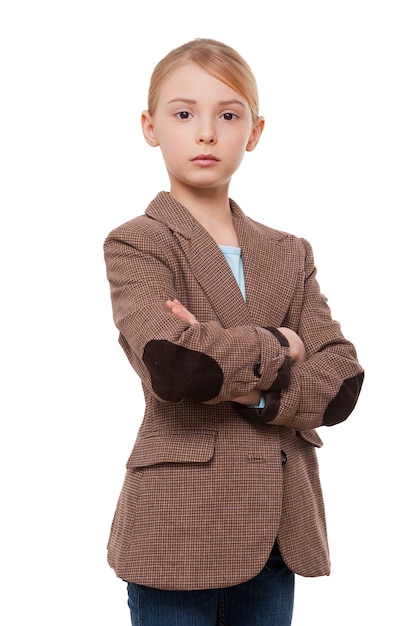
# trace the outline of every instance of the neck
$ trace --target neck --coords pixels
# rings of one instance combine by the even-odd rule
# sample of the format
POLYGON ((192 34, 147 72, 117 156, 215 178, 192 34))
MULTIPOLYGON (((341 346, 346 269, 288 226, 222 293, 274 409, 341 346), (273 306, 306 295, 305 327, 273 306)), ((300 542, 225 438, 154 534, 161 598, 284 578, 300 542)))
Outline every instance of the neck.
POLYGON ((234 227, 232 213, 230 206, 227 185, 227 188, 203 189, 185 189, 171 188, 170 194, 190 212, 195 218, 208 232, 219 245, 239 246, 238 238, 234 227))
POLYGON ((198 221, 201 215, 211 214, 216 215, 220 218, 225 215, 230 213, 229 197, 228 195, 229 185, 218 188, 201 188, 185 187, 171 184, 170 195, 189 210, 198 221))

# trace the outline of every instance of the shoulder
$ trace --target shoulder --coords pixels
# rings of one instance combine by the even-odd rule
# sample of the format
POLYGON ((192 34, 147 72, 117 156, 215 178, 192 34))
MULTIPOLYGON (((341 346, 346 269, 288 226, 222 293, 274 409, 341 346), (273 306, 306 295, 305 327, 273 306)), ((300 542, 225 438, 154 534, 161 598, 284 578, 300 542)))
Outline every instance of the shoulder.
POLYGON ((172 198, 168 192, 159 192, 157 195, 150 203, 143 214, 128 221, 119 226, 110 232, 107 239, 120 239, 127 238, 139 241, 147 238, 151 238, 156 241, 172 238, 173 232, 188 239, 192 236, 196 223, 195 219, 188 210, 172 198))
POLYGON ((231 207, 234 215, 244 226, 255 234, 265 239, 274 244, 285 244, 290 246, 294 246, 302 250, 310 247, 309 242, 302 237, 297 236, 286 231, 275 228, 254 219, 242 211, 235 201, 231 200, 231 207))
POLYGON ((283 230, 280 230, 259 222, 251 218, 247 217, 246 219, 250 225, 251 230, 257 234, 261 239, 273 248, 284 250, 284 249, 290 254, 294 254, 300 258, 303 259, 312 255, 312 247, 308 240, 304 238, 283 230))
POLYGON ((157 222, 145 214, 143 214, 125 222, 111 230, 105 239, 120 239, 140 237, 146 235, 147 233, 151 234, 157 231, 161 230, 161 223, 157 222))
POLYGON ((174 245, 172 234, 166 226, 145 215, 141 215, 123 223, 109 232, 104 241, 103 248, 105 261, 109 265, 115 261, 123 259, 124 266, 129 267, 129 264, 134 264, 141 258, 146 258, 150 257, 159 259, 163 263, 168 265, 172 262, 174 245))
POLYGON ((105 239, 104 245, 105 247, 112 242, 122 242, 137 247, 141 247, 145 243, 150 245, 154 244, 158 245, 159 242, 166 246, 166 241, 172 238, 172 230, 168 224, 155 218, 149 214, 147 209, 145 213, 131 219, 125 222, 111 230, 105 239))
POLYGON ((269 238, 274 241, 284 241, 282 240, 294 241, 298 238, 290 233, 269 226, 265 224, 248 217, 248 219, 252 225, 252 227, 258 231, 262 235, 269 238))
POLYGON ((299 271, 309 271, 307 268, 314 265, 314 258, 312 246, 307 239, 290 233, 286 231, 277 229, 246 216, 243 230, 246 252, 257 257, 262 256, 267 257, 279 263, 294 267, 298 267, 299 271))

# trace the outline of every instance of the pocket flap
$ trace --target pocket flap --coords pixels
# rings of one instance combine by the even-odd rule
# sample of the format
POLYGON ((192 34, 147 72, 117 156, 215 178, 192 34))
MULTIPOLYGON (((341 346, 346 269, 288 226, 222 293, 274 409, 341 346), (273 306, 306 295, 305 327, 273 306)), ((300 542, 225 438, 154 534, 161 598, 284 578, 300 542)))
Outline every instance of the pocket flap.
POLYGON ((217 430, 185 429, 174 431, 163 431, 146 434, 138 439, 126 465, 127 468, 130 469, 164 463, 200 463, 209 461, 214 456, 215 443, 217 435, 217 430))
POLYGON ((297 431, 298 435, 300 436, 306 441, 316 447, 321 448, 323 444, 323 442, 315 429, 309 429, 311 430, 307 430, 297 431))

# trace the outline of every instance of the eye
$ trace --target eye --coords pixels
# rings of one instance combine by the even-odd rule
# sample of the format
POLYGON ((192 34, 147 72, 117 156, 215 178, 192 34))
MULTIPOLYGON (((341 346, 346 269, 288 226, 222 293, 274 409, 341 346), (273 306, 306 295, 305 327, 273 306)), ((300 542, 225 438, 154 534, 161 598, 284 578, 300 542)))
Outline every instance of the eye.
POLYGON ((227 121, 232 121, 233 119, 237 119, 237 115, 229 112, 223 113, 221 117, 227 121))
POLYGON ((191 114, 189 112, 185 111, 181 111, 177 113, 176 112, 176 117, 180 118, 178 119, 183 119, 185 120, 190 118, 191 116, 191 114))

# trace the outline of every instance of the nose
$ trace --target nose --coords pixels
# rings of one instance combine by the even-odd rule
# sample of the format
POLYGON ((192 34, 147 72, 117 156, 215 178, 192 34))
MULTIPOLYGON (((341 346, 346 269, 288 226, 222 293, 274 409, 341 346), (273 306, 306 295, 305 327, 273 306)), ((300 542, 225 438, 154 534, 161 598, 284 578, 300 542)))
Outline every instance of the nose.
POLYGON ((215 131, 211 123, 206 122, 199 127, 197 135, 197 142, 200 144, 211 144, 215 143, 216 139, 215 131))
POLYGON ((198 136, 198 143, 202 144, 204 143, 213 144, 215 141, 214 133, 205 132, 201 132, 198 136))

